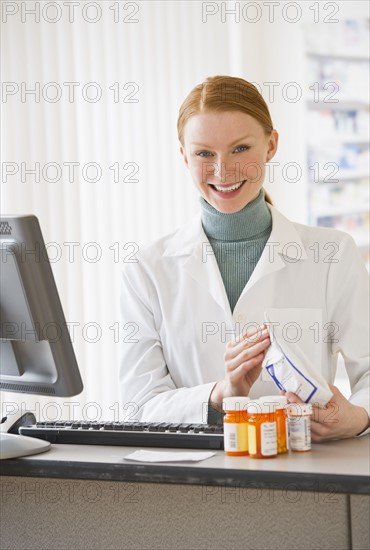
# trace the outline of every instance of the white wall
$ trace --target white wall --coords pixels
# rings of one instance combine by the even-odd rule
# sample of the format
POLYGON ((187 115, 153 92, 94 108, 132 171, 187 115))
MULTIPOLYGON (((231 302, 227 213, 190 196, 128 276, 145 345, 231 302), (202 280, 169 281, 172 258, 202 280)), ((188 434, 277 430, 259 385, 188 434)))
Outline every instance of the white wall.
MULTIPOLYGON (((72 14, 65 2, 56 2, 44 12, 46 3, 40 2, 40 20, 25 11, 34 8, 36 2, 2 2, 2 51, 1 55, 3 90, 15 92, 2 97, 2 169, 17 171, 2 180, 2 213, 34 213, 39 217, 46 243, 55 243, 49 250, 53 260, 53 268, 68 322, 78 323, 73 339, 85 386, 83 394, 71 400, 80 404, 98 403, 104 418, 111 418, 119 401, 117 382, 119 346, 110 327, 119 322, 119 282, 121 269, 128 253, 178 226, 198 210, 198 198, 179 155, 176 128, 178 108, 190 89, 210 75, 229 74, 259 83, 267 101, 269 87, 265 82, 278 82, 277 95, 269 102, 275 126, 280 131, 279 171, 288 162, 297 162, 303 169, 303 179, 297 184, 284 183, 277 172, 273 183, 267 184, 277 206, 291 218, 303 222, 307 220, 306 183, 305 179, 304 102, 290 103, 280 94, 285 84, 293 81, 303 86, 304 77, 303 50, 303 20, 312 14, 304 2, 304 17, 295 23, 284 20, 284 2, 279 4, 272 23, 264 7, 259 22, 250 22, 258 13, 249 7, 245 17, 223 13, 222 3, 229 9, 244 9, 247 3, 182 1, 95 2, 98 11, 82 0, 76 4, 73 22, 68 21, 72 14), (127 163, 138 165, 137 182, 115 182, 110 165, 120 164, 120 180, 131 174, 127 163), (56 163, 63 174, 57 182, 44 181, 42 170, 48 163, 56 163), (36 183, 32 174, 22 175, 22 162, 29 168, 40 162, 41 180, 36 183), (89 81, 96 84, 85 91, 91 99, 96 88, 102 89, 101 99, 89 103, 80 92, 89 81), (44 93, 36 103, 34 95, 21 96, 21 87, 34 88, 38 82, 44 93), (86 180, 96 175, 92 167, 84 176, 81 168, 88 163, 97 163, 102 177, 95 183, 86 180), (65 163, 80 162, 71 183, 65 163), (74 100, 70 102, 66 82, 77 82, 74 100), (57 102, 50 101, 57 88, 48 86, 53 81, 63 93, 57 102), (135 89, 134 103, 123 102, 123 97, 135 89), (119 83, 120 99, 115 103, 112 86, 119 83), (101 330, 101 338, 95 343, 90 342, 95 336, 94 326, 101 330), (102 257, 96 262, 91 261, 97 251, 102 257), (115 22, 115 9, 119 9, 119 22, 115 22), (102 15, 96 23, 91 22, 96 14, 102 15), (207 9, 218 13, 206 15, 207 9), (60 17, 54 24, 49 20, 60 17), (134 83, 125 90, 126 83, 134 83)), ((57 410, 45 409, 48 400, 7 394, 4 401, 24 402, 31 408, 36 401, 44 410, 45 416, 59 415, 57 410)), ((352 10, 362 9, 364 2, 351 2, 352 10)), ((50 168, 46 177, 50 179, 57 173, 50 168)))

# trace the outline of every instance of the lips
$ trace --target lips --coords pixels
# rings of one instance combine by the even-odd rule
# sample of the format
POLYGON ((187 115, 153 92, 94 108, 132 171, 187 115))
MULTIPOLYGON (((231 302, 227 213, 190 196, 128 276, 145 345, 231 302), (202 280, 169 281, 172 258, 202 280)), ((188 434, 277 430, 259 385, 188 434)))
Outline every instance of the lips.
POLYGON ((213 192, 217 194, 218 196, 222 196, 226 198, 231 198, 236 195, 243 186, 246 181, 247 180, 243 180, 243 181, 234 184, 228 185, 219 185, 209 184, 213 192))

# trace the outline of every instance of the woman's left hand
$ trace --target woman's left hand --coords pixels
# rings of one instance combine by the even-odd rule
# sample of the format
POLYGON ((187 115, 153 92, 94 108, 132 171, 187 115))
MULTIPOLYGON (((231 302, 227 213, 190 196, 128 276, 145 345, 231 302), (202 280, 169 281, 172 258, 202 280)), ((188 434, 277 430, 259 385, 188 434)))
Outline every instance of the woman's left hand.
MULTIPOLYGON (((362 432, 370 426, 370 420, 367 412, 363 407, 357 406, 349 402, 343 395, 336 386, 330 385, 333 396, 324 408, 320 408, 317 406, 313 406, 313 413, 311 417, 311 434, 313 442, 321 442, 327 440, 349 438, 354 437, 362 432)), ((301 399, 291 392, 286 392, 285 395, 289 403, 304 403, 301 399)))

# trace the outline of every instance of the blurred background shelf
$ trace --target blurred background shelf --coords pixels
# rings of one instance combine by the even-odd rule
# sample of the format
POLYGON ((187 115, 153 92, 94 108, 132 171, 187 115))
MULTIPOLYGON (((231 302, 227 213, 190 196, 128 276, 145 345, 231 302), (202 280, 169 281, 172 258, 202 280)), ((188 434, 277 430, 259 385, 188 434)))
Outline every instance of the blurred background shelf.
POLYGON ((317 42, 313 23, 305 26, 305 51, 307 68, 306 86, 307 153, 309 224, 336 228, 350 233, 359 247, 365 264, 369 271, 369 229, 370 142, 369 119, 370 104, 369 97, 369 19, 362 17, 347 18, 334 25, 327 25, 317 42))

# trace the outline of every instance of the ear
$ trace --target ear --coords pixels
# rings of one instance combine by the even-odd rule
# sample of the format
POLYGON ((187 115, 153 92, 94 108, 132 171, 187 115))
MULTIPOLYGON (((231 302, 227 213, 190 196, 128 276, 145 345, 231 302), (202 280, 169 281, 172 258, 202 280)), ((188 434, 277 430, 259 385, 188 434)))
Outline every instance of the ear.
POLYGON ((268 147, 266 159, 266 162, 270 161, 275 155, 278 147, 278 143, 279 135, 277 131, 276 130, 272 130, 271 134, 268 140, 268 147))
POLYGON ((183 146, 181 144, 180 147, 180 152, 183 157, 185 165, 188 167, 188 158, 185 150, 183 146))

